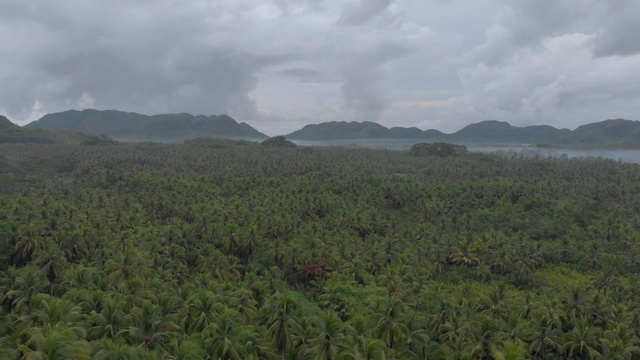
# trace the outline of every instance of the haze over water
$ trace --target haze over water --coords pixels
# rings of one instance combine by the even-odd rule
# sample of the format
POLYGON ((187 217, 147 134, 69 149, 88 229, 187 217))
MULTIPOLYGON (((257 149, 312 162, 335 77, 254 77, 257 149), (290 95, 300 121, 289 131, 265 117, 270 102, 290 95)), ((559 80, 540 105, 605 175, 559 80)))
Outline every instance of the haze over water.
MULTIPOLYGON (((466 144, 469 151, 475 152, 490 153, 503 156, 518 156, 547 158, 551 157, 555 158, 564 157, 568 158, 585 157, 603 158, 628 163, 640 164, 640 149, 581 149, 559 148, 537 148, 526 144, 500 145, 472 145, 466 144)), ((432 142, 424 139, 348 139, 346 140, 312 141, 313 140, 291 140, 300 146, 331 146, 361 148, 371 148, 395 150, 406 150, 410 149, 412 145, 422 142, 432 142)))

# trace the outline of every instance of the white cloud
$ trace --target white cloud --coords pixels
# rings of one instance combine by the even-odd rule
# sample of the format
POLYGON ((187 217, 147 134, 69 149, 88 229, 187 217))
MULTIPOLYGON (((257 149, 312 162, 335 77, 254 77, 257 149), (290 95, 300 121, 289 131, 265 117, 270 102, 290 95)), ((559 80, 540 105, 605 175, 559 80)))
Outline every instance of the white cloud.
POLYGON ((30 110, 30 112, 28 118, 29 121, 37 120, 46 114, 46 111, 43 110, 43 106, 39 100, 36 100, 33 104, 30 110))
POLYGON ((85 92, 79 98, 77 103, 77 107, 80 109, 89 109, 94 107, 95 105, 95 100, 92 96, 85 92))
POLYGON ((394 109, 394 116, 425 128, 434 127, 449 131, 455 131, 470 123, 488 119, 507 121, 515 125, 550 124, 559 127, 574 128, 585 123, 620 117, 640 120, 640 104, 635 100, 640 89, 640 57, 633 41, 636 22, 626 20, 640 18, 640 7, 630 2, 610 2, 594 0, 579 0, 575 2, 550 2, 543 5, 537 0, 503 1, 500 14, 495 22, 487 27, 485 41, 463 55, 449 59, 449 67, 457 72, 461 86, 460 93, 447 99, 449 106, 441 108, 394 109))

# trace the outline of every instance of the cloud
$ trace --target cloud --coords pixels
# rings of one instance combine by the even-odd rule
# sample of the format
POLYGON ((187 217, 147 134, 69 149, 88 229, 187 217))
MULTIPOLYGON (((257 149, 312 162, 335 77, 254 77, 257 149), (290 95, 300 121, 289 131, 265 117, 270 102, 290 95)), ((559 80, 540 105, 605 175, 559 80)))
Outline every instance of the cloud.
POLYGON ((420 101, 405 101, 392 104, 397 107, 404 108, 425 108, 444 107, 448 106, 448 100, 422 100, 420 101))
POLYGON ((637 34, 640 33, 640 3, 636 1, 626 1, 612 1, 608 3, 608 10, 605 14, 604 21, 601 32, 596 41, 595 55, 600 56, 618 55, 623 56, 636 54, 640 52, 640 43, 637 38, 637 34))
POLYGON ((400 58, 412 52, 412 48, 396 43, 375 42, 361 51, 346 52, 351 60, 341 64, 342 85, 340 89, 344 97, 344 107, 348 116, 353 120, 364 121, 378 121, 381 114, 390 106, 392 89, 389 75, 390 71, 388 64, 395 59, 400 58))
POLYGON ((42 109, 42 105, 39 100, 35 100, 30 110, 30 115, 29 113, 30 118, 39 118, 45 115, 47 113, 42 109))
POLYGON ((312 78, 318 76, 319 72, 317 70, 308 68, 289 68, 287 69, 278 71, 278 74, 295 77, 302 78, 312 78))
POLYGON ((566 128, 611 117, 640 118, 640 105, 637 101, 640 43, 634 37, 639 31, 640 3, 629 1, 582 0, 545 2, 543 7, 538 0, 469 0, 433 1, 379 0, 205 0, 61 1, 31 0, 27 6, 22 2, 0 1, 0 108, 11 118, 24 123, 48 112, 87 107, 133 111, 144 113, 183 112, 208 115, 226 113, 269 134, 291 132, 307 123, 334 120, 373 120, 389 125, 455 130, 471 122, 494 118, 519 125, 546 123, 566 128))
MULTIPOLYGON (((0 104, 15 118, 23 122, 35 119, 32 104, 37 100, 42 111, 50 112, 88 106, 145 113, 184 112, 207 114, 228 114, 241 120, 260 121, 262 116, 257 110, 260 99, 252 98, 257 86, 268 83, 290 85, 283 77, 293 77, 305 83, 334 82, 337 99, 332 108, 343 106, 343 118, 374 119, 389 105, 392 90, 389 78, 390 63, 415 51, 415 43, 425 36, 423 28, 396 21, 400 10, 389 1, 367 1, 344 7, 339 2, 315 0, 300 1, 286 0, 261 1, 251 0, 244 2, 196 0, 187 3, 175 0, 118 2, 88 2, 73 0, 57 3, 34 0, 30 6, 5 2, 0 4, 0 79, 6 85, 0 91, 0 104), (377 24, 367 24, 367 19, 377 18, 382 12, 392 17, 379 17, 377 24), (341 19, 350 23, 361 23, 361 27, 345 26, 341 19)), ((310 109, 291 109, 296 116, 310 109)))
POLYGON ((83 93, 79 99, 77 104, 78 108, 83 109, 89 109, 94 107, 95 105, 95 100, 92 96, 85 92, 86 93, 83 93))
POLYGON ((512 1, 502 0, 500 11, 496 21, 485 30, 485 42, 479 45, 459 59, 461 62, 455 64, 482 63, 491 66, 498 66, 507 61, 512 53, 521 49, 540 48, 541 42, 548 37, 560 36, 572 33, 582 33, 589 34, 595 31, 599 20, 600 12, 606 10, 606 3, 601 0, 577 0, 573 2, 557 1, 548 2, 542 7, 538 1, 530 0, 516 0, 512 1))
MULTIPOLYGON (((639 118, 640 104, 631 100, 640 90, 640 57, 632 42, 627 41, 632 35, 618 37, 619 29, 632 30, 635 25, 625 19, 611 2, 582 0, 577 3, 551 2, 542 7, 537 1, 520 1, 508 2, 497 22, 487 29, 485 42, 451 62, 458 74, 462 88, 460 95, 448 99, 450 105, 444 115, 441 109, 429 109, 427 116, 452 118, 450 128, 461 127, 464 123, 489 119, 504 120, 516 125, 548 124, 572 128, 585 123, 618 117, 639 118), (622 19, 614 27, 611 18, 622 19)), ((630 6, 627 11, 635 12, 630 6)))
POLYGON ((380 67, 369 67, 347 66, 345 69, 345 80, 341 87, 341 91, 345 99, 345 108, 356 120, 363 121, 376 121, 381 113, 389 106, 389 89, 388 72, 380 67))
POLYGON ((392 2, 391 0, 361 0, 359 4, 348 3, 343 7, 339 22, 340 24, 361 25, 365 23, 386 10, 392 2))
POLYGON ((98 104, 103 108, 112 108, 149 113, 180 111, 209 114, 227 113, 233 116, 244 117, 255 115, 255 102, 246 95, 254 88, 257 81, 255 74, 263 67, 280 60, 281 54, 252 51, 249 38, 246 47, 234 45, 231 35, 238 29, 231 22, 233 18, 249 16, 246 12, 231 13, 209 2, 197 1, 184 5, 169 1, 159 2, 154 6, 141 2, 86 3, 81 1, 70 1, 54 4, 40 1, 30 7, 5 3, 1 4, 0 44, 4 52, 0 62, 0 78, 7 86, 0 90, 0 100, 9 113, 22 120, 33 120, 32 102, 37 98, 42 109, 48 111, 59 111, 72 107, 98 104), (76 101, 89 92, 93 101, 76 101))
MULTIPOLYGON (((279 64, 260 76, 261 80, 253 94, 262 101, 260 107, 271 114, 280 114, 283 123, 295 117, 300 121, 315 122, 334 120, 380 121, 382 114, 392 105, 394 89, 391 76, 396 62, 409 57, 421 51, 421 47, 436 44, 439 38, 427 28, 401 18, 397 17, 393 19, 379 19, 374 23, 367 23, 356 27, 346 24, 331 22, 328 27, 310 41, 303 42, 304 46, 296 52, 297 56, 287 64, 279 64), (297 109, 290 106, 277 105, 278 99, 287 98, 296 105, 297 109), (328 92, 337 90, 338 94, 331 96, 328 92), (380 26, 387 20, 387 26, 380 26)), ((306 24, 298 24, 298 33, 305 33, 306 24)), ((289 27, 288 18, 283 24, 281 19, 282 26, 289 27)))

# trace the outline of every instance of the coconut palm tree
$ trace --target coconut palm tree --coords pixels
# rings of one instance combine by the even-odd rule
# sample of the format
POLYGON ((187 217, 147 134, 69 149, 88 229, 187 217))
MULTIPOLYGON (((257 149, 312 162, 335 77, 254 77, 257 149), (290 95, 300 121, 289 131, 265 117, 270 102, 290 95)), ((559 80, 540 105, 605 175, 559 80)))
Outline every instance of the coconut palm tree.
POLYGON ((268 334, 273 339, 280 358, 284 360, 292 344, 292 327, 297 325, 294 316, 299 305, 297 300, 288 292, 277 292, 268 299, 261 311, 266 318, 266 325, 268 328, 268 334))
POLYGON ((201 344, 203 342, 188 338, 183 340, 182 340, 178 346, 172 346, 177 349, 176 354, 174 358, 177 360, 196 360, 205 359, 207 355, 204 349, 201 344))
POLYGON ((358 360, 385 360, 390 352, 382 340, 378 339, 368 339, 363 335, 359 335, 356 340, 357 347, 355 351, 354 358, 358 360))
POLYGON ((92 310, 87 317, 87 321, 90 326, 87 333, 89 339, 101 339, 105 338, 110 339, 114 339, 117 334, 127 326, 127 322, 123 311, 119 302, 108 296, 101 301, 101 309, 96 309, 100 311, 92 310))
POLYGON ((390 349, 396 349, 397 345, 402 345, 409 335, 409 330, 406 324, 406 320, 404 317, 406 310, 404 303, 400 300, 396 298, 391 298, 380 305, 378 316, 374 332, 379 338, 383 340, 390 349))
POLYGON ((27 266, 17 270, 13 269, 9 269, 9 275, 13 280, 11 287, 3 296, 10 301, 13 308, 18 309, 28 302, 34 297, 39 294, 45 293, 48 286, 48 280, 45 275, 36 268, 32 266, 27 266))
POLYGON ((33 360, 40 359, 60 360, 73 359, 89 359, 90 348, 89 343, 84 340, 84 331, 80 328, 71 328, 61 325, 50 326, 31 328, 24 330, 22 335, 26 337, 26 341, 22 345, 18 346, 18 350, 23 354, 25 359, 33 360))
MULTIPOLYGON (((55 284, 62 276, 66 263, 64 255, 52 241, 46 241, 44 248, 36 250, 33 254, 33 264, 37 266, 49 280, 50 284, 55 284)), ((50 287, 52 292, 53 287, 50 287)))
POLYGON ((460 241, 457 246, 453 250, 454 252, 450 254, 448 258, 449 262, 453 264, 458 266, 462 266, 462 265, 471 267, 479 265, 480 261, 476 254, 471 251, 470 245, 468 241, 460 241))
POLYGON ((496 360, 522 360, 526 359, 526 351, 524 346, 522 343, 514 341, 508 341, 503 344, 502 349, 495 352, 494 354, 496 360))
POLYGON ((640 347, 633 331, 627 324, 618 324, 615 328, 605 331, 603 336, 600 340, 603 349, 602 354, 605 359, 626 360, 631 359, 640 354, 640 347))
POLYGON ((584 359, 595 359, 602 358, 602 354, 599 350, 600 346, 597 339, 600 334, 600 329, 594 326, 590 320, 586 318, 580 318, 577 322, 574 329, 566 335, 567 339, 564 344, 564 348, 568 353, 568 358, 575 358, 580 357, 584 359))
POLYGON ((30 262, 35 251, 42 248, 45 242, 45 238, 42 236, 43 230, 39 228, 35 223, 23 229, 19 233, 19 238, 14 247, 15 253, 20 264, 25 264, 30 262))
POLYGON ((144 359, 147 355, 144 349, 138 346, 132 346, 114 342, 113 339, 105 339, 92 343, 93 352, 92 360, 131 360, 144 359))
POLYGON ((354 349, 347 333, 344 325, 333 311, 325 311, 323 314, 315 319, 314 329, 317 335, 309 343, 309 348, 307 354, 311 355, 311 358, 321 360, 337 360, 343 357, 349 356, 353 356, 354 349))
POLYGON ((469 353, 471 359, 476 359, 489 360, 494 359, 493 355, 497 349, 497 345, 500 341, 499 337, 500 333, 498 327, 492 320, 486 318, 480 320, 480 323, 475 326, 471 339, 472 341, 469 353))
POLYGON ((212 323, 203 330, 204 342, 205 350, 209 357, 217 359, 234 360, 238 360, 247 358, 247 352, 244 343, 244 334, 240 315, 234 310, 226 308, 219 314, 214 323, 212 323))
POLYGON ((481 306, 482 310, 481 313, 495 320, 500 320, 504 318, 509 311, 507 301, 507 292, 506 288, 502 284, 486 294, 485 295, 481 306))
POLYGON ((136 307, 129 315, 129 327, 120 331, 117 335, 118 338, 123 338, 131 345, 135 345, 156 353, 160 357, 166 356, 169 352, 168 347, 172 339, 180 329, 177 325, 162 319, 158 308, 149 302, 145 302, 141 307, 136 307))
POLYGON ((556 327, 555 320, 542 317, 536 320, 535 319, 532 329, 532 334, 531 341, 529 344, 529 352, 543 359, 547 358, 548 355, 553 353, 557 354, 561 353, 562 349, 560 342, 562 342, 562 333, 559 328, 556 327))

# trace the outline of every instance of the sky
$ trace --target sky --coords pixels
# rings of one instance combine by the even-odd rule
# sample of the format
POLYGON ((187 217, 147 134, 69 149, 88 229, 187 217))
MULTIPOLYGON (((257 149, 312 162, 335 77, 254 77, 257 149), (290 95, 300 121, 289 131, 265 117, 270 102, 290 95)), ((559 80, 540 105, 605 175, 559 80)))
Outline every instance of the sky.
POLYGON ((583 0, 561 1, 519 0, 58 0, 0 0, 0 112, 21 126, 51 112, 89 108, 131 111, 149 115, 162 113, 227 114, 269 135, 287 134, 307 124, 329 121, 373 121, 388 126, 409 126, 453 132, 469 124, 485 120, 501 120, 516 126, 545 124, 572 129, 583 124, 613 118, 640 119, 640 0, 583 0))

